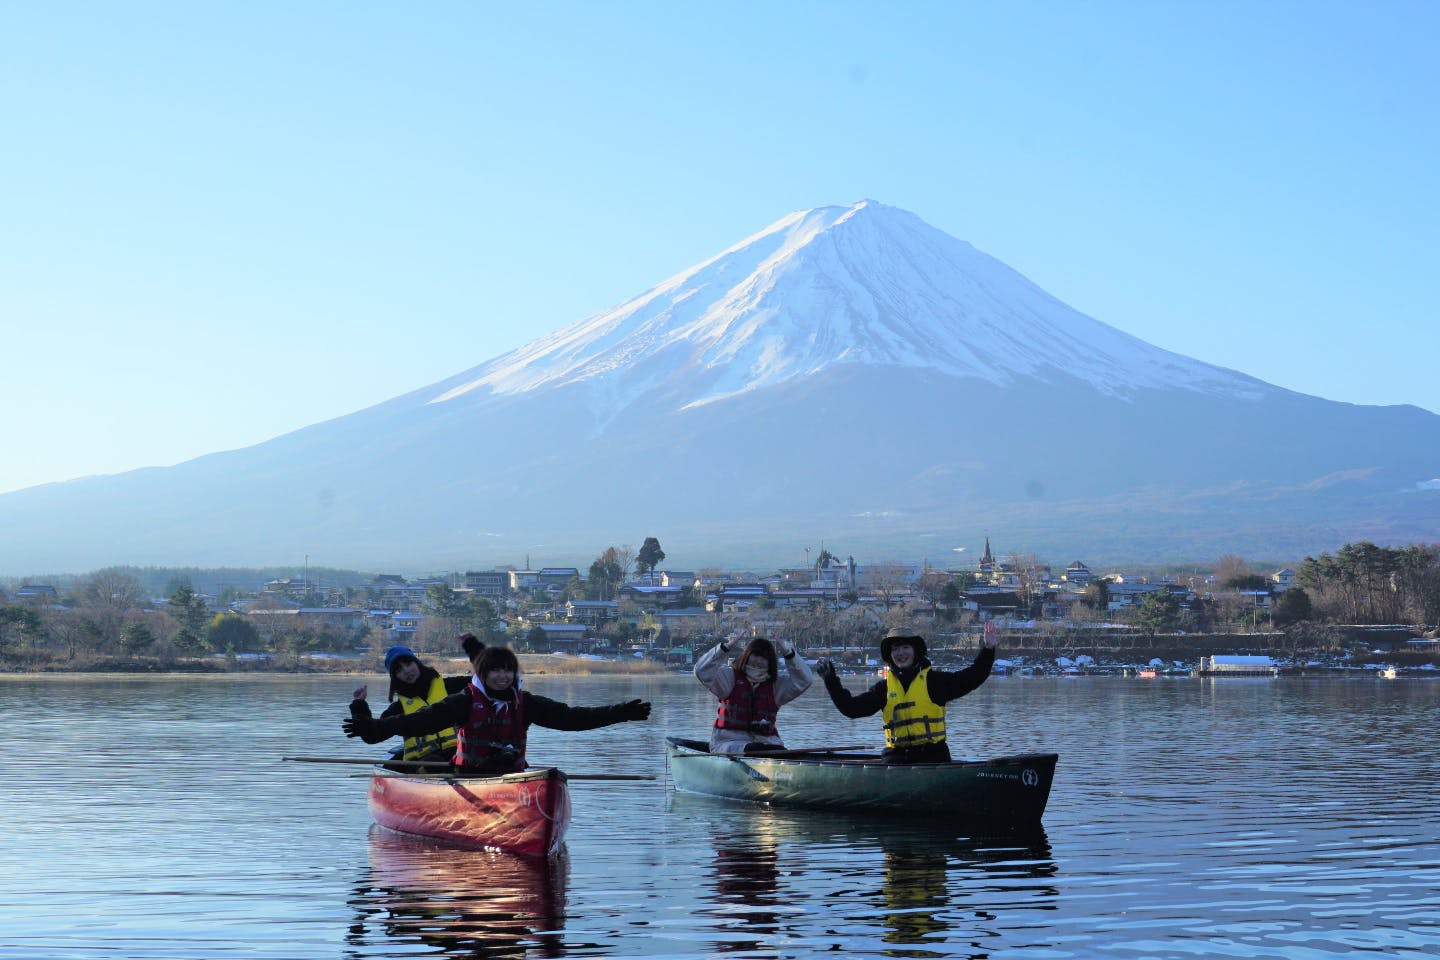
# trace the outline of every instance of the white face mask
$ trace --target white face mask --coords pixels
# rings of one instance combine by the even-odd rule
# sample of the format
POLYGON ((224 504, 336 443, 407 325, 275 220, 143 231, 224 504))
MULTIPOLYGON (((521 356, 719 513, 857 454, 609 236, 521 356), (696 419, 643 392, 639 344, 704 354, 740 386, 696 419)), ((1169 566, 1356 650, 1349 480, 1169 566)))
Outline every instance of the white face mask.
POLYGON ((753 684, 757 684, 763 682, 769 678, 769 667, 767 662, 759 658, 748 661, 744 669, 745 674, 748 680, 753 684))

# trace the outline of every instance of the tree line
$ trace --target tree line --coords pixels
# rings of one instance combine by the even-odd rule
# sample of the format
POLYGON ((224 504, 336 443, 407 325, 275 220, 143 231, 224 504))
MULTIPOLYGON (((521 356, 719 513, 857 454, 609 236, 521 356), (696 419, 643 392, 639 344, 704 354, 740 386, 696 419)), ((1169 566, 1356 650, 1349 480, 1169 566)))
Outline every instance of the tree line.
MULTIPOLYGON (((53 605, 0 604, 0 656, 13 663, 59 661, 76 667, 112 658, 149 658, 163 662, 218 654, 229 658, 261 653, 297 659, 306 652, 378 652, 394 640, 389 631, 359 623, 341 625, 321 616, 281 615, 281 604, 256 601, 249 616, 209 608, 185 575, 171 577, 163 604, 151 603, 152 592, 130 568, 109 568, 75 580, 53 605)), ((1264 613, 1242 591, 1268 589, 1269 581, 1235 556, 1222 557, 1215 565, 1215 592, 1196 591, 1188 604, 1166 589, 1147 594, 1136 607, 1109 611, 1109 583, 1098 577, 1062 621, 1039 621, 1034 631, 1062 645, 1072 636, 1119 623, 1145 636, 1241 629, 1288 629, 1298 637, 1323 624, 1435 624, 1440 618, 1440 544, 1386 548, 1364 540, 1303 560, 1293 585, 1264 613)), ((743 616, 704 617, 684 627, 663 627, 655 615, 626 600, 620 604, 621 618, 595 630, 618 648, 638 639, 659 645, 695 646, 731 629, 759 629, 827 647, 864 647, 884 629, 930 619, 939 631, 963 635, 977 624, 976 613, 964 609, 964 594, 975 574, 928 571, 905 593, 919 599, 900 603, 901 589, 876 588, 873 603, 862 603, 854 590, 838 591, 834 600, 796 609, 781 608, 764 596, 743 616)), ((488 599, 441 584, 430 585, 423 604, 425 619, 413 640, 420 649, 450 652, 458 633, 472 632, 491 642, 507 642, 520 651, 547 649, 539 627, 500 629, 501 614, 488 599)), ((666 556, 657 539, 649 536, 638 553, 627 547, 609 547, 592 562, 586 578, 513 599, 518 619, 546 619, 570 599, 616 599, 631 573, 653 573, 666 556)), ((1021 589, 1022 616, 1038 616, 1039 592, 1021 589)), ((704 600, 687 589, 681 593, 681 606, 699 606, 704 600)))

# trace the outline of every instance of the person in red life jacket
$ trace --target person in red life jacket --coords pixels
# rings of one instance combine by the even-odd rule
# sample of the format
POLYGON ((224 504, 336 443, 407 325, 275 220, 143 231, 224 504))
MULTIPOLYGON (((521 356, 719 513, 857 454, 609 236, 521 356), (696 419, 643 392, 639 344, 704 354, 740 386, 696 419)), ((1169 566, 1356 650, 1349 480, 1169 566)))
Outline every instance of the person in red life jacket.
POLYGON ((727 658, 734 641, 728 640, 715 646, 697 661, 694 670, 696 678, 720 700, 710 740, 710 753, 748 753, 785 748, 775 725, 779 707, 798 697, 812 685, 814 677, 809 666, 787 641, 780 640, 778 655, 776 645, 764 637, 752 639, 732 664, 727 658), (785 675, 779 675, 778 664, 782 655, 786 664, 785 675))
MULTIPOLYGON (((389 703, 380 716, 385 717, 414 712, 432 705, 465 688, 470 679, 468 675, 441 677, 438 671, 420 661, 409 647, 395 644, 386 650, 384 660, 390 679, 388 697, 389 703)), ((410 761, 430 761, 449 762, 453 759, 457 744, 457 733, 452 727, 433 734, 405 738, 403 746, 392 753, 395 758, 410 761)), ((350 707, 351 717, 371 717, 371 709, 367 701, 368 686, 362 686, 354 691, 350 707)), ((471 660, 484 646, 474 634, 466 633, 459 636, 463 646, 471 660)))
POLYGON ((841 683, 830 661, 822 660, 815 665, 834 704, 846 717, 859 718, 882 712, 886 742, 883 757, 890 763, 926 763, 947 762, 952 758, 946 741, 945 705, 979 687, 989 677, 994 663, 997 640, 995 623, 986 621, 981 648, 970 666, 960 671, 943 671, 932 668, 923 638, 900 629, 889 630, 881 642, 881 655, 887 666, 885 677, 860 694, 851 694, 841 683))
POLYGON ((479 651, 472 661, 474 672, 465 689, 418 712, 374 719, 352 717, 341 724, 346 735, 374 743, 394 735, 417 736, 454 726, 459 738, 454 762, 460 773, 503 773, 526 769, 526 730, 533 724, 556 730, 583 731, 627 721, 648 720, 652 705, 637 698, 620 704, 596 707, 573 706, 520 689, 518 658, 506 647, 491 646, 479 651))

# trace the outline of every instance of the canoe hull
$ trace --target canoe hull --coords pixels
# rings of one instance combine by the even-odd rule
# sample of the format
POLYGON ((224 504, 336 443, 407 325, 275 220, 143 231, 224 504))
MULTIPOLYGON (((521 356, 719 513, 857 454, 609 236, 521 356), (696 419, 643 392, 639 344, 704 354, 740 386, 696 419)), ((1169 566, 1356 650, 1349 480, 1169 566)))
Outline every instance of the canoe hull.
POLYGON ((1058 754, 1033 754, 935 764, 888 765, 875 758, 810 757, 766 758, 755 756, 708 754, 698 742, 668 738, 667 756, 671 778, 678 790, 723 798, 775 805, 826 808, 893 814, 932 813, 967 823, 1023 828, 1039 826, 1049 795, 1058 754))
POLYGON ((368 803, 374 821, 384 827, 403 833, 434 838, 470 848, 497 849, 526 856, 543 857, 554 854, 562 844, 572 816, 566 776, 559 770, 549 768, 491 777, 462 778, 408 775, 377 768, 371 779, 368 803))

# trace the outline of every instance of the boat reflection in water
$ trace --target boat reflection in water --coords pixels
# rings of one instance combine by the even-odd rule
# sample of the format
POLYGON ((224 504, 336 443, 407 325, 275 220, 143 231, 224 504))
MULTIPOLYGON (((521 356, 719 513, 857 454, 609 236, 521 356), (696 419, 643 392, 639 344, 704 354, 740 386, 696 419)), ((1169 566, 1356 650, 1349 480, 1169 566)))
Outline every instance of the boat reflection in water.
POLYGON ((709 820, 715 854, 713 869, 717 905, 711 920, 718 952, 753 951, 775 946, 775 939, 802 937, 815 949, 911 956, 949 955, 962 945, 984 952, 997 935, 996 917, 1006 916, 1005 926, 1013 931, 1017 912, 1055 910, 1059 891, 1051 881, 1058 871, 1043 829, 992 837, 968 837, 951 826, 852 816, 839 812, 748 806, 676 793, 671 800, 673 810, 709 820), (824 915, 822 940, 833 936, 833 943, 816 947, 816 914, 824 915), (823 892, 815 889, 816 874, 828 875, 823 892))
POLYGON ((780 932, 781 916, 779 853, 780 840, 774 824, 762 818, 756 818, 753 824, 733 834, 715 833, 713 871, 716 899, 714 918, 717 928, 717 949, 721 952, 752 952, 760 950, 769 940, 780 932))
POLYGON ((499 852, 468 850, 426 839, 400 834, 375 826, 369 834, 369 869, 357 883, 351 905, 357 913, 346 940, 353 947, 410 946, 418 952, 456 957, 493 956, 561 956, 568 860, 564 851, 552 858, 528 858, 499 852))

